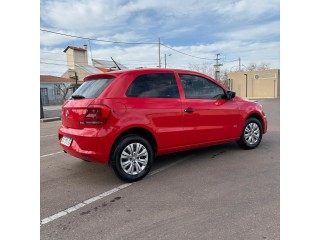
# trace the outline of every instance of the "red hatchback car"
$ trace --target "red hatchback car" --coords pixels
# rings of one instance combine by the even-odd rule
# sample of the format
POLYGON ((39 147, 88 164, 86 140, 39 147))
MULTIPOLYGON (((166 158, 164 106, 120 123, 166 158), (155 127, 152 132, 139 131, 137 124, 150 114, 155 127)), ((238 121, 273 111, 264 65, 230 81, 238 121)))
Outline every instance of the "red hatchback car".
POLYGON ((261 104, 236 96, 224 86, 210 77, 200 73, 186 70, 166 69, 138 69, 134 70, 124 70, 92 75, 85 78, 81 86, 62 107, 62 123, 59 129, 59 142, 61 146, 67 153, 84 160, 110 164, 116 173, 122 180, 130 182, 139 180, 148 174, 155 156, 217 144, 235 141, 243 148, 252 149, 258 146, 261 141, 263 134, 267 132, 267 119, 262 109, 261 104))

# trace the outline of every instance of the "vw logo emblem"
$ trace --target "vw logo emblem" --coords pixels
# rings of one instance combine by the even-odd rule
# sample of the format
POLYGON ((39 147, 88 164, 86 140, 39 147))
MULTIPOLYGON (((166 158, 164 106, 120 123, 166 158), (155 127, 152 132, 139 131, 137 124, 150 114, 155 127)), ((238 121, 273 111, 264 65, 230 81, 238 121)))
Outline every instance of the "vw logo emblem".
POLYGON ((68 109, 65 114, 65 117, 68 118, 69 113, 68 109))

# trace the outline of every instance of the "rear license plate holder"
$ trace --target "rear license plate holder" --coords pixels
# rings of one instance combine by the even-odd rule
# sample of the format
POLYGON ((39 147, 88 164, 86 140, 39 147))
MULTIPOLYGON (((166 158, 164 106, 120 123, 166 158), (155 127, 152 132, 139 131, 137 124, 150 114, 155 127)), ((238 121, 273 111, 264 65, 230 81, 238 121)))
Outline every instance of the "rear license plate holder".
POLYGON ((73 140, 72 138, 65 136, 63 136, 61 140, 61 144, 64 145, 68 147, 70 147, 73 140))

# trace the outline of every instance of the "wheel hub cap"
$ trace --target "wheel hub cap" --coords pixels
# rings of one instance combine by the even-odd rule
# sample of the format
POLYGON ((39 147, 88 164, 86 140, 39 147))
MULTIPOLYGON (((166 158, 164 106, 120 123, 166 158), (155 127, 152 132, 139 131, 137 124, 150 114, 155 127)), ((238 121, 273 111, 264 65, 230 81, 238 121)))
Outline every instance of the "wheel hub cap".
POLYGON ((260 131, 259 126, 255 123, 250 123, 246 126, 244 134, 245 141, 249 144, 252 145, 258 142, 258 141, 260 137, 260 131))
POLYGON ((148 152, 146 148, 143 144, 139 143, 131 143, 125 147, 121 154, 120 163, 122 168, 124 172, 130 175, 136 175, 140 173, 144 170, 147 165, 148 161, 148 152))

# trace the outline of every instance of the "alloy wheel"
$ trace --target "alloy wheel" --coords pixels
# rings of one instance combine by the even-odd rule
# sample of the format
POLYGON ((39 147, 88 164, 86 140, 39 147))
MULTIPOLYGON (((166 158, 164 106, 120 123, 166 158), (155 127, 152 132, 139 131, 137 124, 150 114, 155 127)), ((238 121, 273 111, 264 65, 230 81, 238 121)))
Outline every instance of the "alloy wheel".
POLYGON ((260 130, 258 124, 251 122, 246 127, 244 133, 244 138, 246 142, 250 145, 254 145, 255 144, 259 141, 260 135, 260 130))
POLYGON ((121 167, 125 173, 129 174, 130 175, 136 175, 142 172, 146 167, 148 163, 148 153, 147 149, 143 144, 139 143, 130 143, 130 144, 126 146, 123 150, 121 154, 120 161, 121 167))

